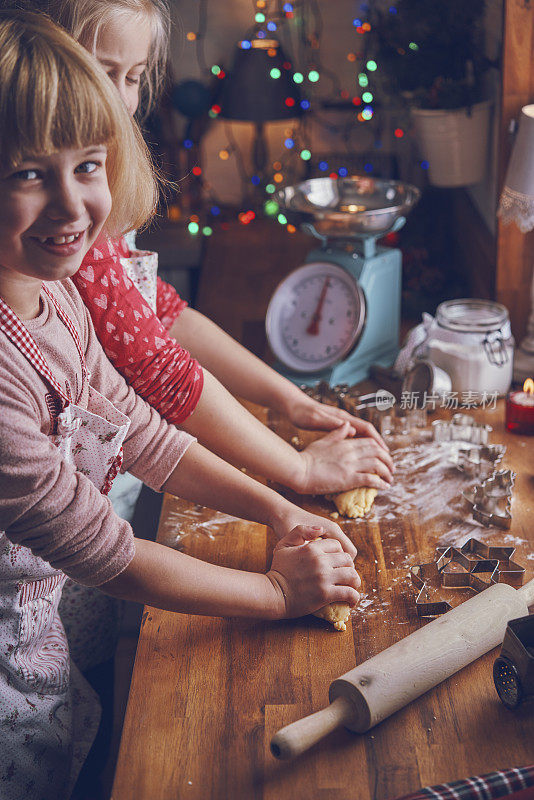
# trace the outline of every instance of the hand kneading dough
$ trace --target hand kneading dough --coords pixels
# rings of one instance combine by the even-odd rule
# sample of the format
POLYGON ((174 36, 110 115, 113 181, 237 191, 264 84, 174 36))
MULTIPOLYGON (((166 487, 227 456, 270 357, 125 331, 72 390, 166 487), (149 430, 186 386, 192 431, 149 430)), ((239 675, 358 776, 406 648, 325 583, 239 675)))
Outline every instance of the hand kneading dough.
POLYGON ((315 612, 314 616, 324 619, 329 622, 331 622, 336 630, 342 631, 346 631, 346 623, 350 616, 350 608, 348 604, 336 602, 327 605, 315 612))
POLYGON ((347 517, 354 518, 362 517, 370 511, 378 491, 377 489, 365 487, 361 487, 332 496, 332 498, 340 514, 347 517))

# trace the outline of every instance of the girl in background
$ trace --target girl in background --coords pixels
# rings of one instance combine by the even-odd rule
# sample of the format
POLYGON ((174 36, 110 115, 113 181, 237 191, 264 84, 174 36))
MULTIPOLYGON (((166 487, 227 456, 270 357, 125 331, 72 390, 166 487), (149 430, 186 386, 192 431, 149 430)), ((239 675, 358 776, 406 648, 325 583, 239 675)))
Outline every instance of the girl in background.
MULTIPOLYGON (((386 445, 372 425, 336 408, 319 404, 244 348, 208 319, 182 302, 173 288, 156 278, 154 256, 132 252, 125 238, 100 238, 84 259, 81 271, 73 278, 88 308, 106 354, 131 385, 170 421, 183 428, 224 459, 305 494, 342 491, 359 486, 387 488, 392 478, 393 464, 386 445), (331 431, 299 453, 242 407, 232 394, 274 409, 287 416, 299 428, 331 431)), ((135 114, 142 99, 145 112, 156 97, 165 68, 170 23, 167 0, 36 0, 36 4, 59 22, 98 59, 117 88, 130 114, 135 114)))
POLYGON ((143 223, 153 210, 155 189, 143 142, 103 74, 86 52, 44 17, 14 12, 0 15, 0 402, 0 530, 0 747, 0 772, 3 800, 67 800, 98 723, 97 700, 71 660, 57 608, 66 574, 86 586, 96 586, 111 595, 175 611, 272 619, 308 613, 331 601, 356 603, 359 579, 352 563, 355 549, 334 524, 307 514, 203 449, 192 437, 167 424, 127 386, 105 358, 89 318, 69 277, 78 271, 85 249, 94 245, 110 212, 106 230, 115 235, 143 223), (262 575, 215 567, 149 541, 134 540, 130 526, 115 514, 106 495, 123 458, 125 467, 153 486, 229 512, 271 525, 280 539, 268 574, 262 575), (327 531, 335 538, 318 538, 327 531))

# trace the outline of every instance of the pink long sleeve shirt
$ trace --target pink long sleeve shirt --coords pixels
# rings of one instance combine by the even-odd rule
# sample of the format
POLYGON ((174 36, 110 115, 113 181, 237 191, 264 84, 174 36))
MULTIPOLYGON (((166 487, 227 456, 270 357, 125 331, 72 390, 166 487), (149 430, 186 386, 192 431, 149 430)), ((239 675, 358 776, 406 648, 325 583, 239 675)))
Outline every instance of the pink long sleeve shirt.
MULTIPOLYGON (((58 408, 50 389, 26 358, 4 334, 0 333, 0 527, 12 542, 30 548, 34 553, 82 584, 97 586, 120 574, 130 562, 135 552, 133 533, 129 524, 116 515, 108 498, 102 495, 89 479, 64 460, 50 439, 58 408)), ((124 467, 159 492, 194 438, 170 425, 130 387, 108 361, 96 336, 89 314, 71 280, 47 284, 78 330, 84 351, 92 386, 131 419, 131 425, 124 444, 124 467)), ((45 294, 41 292, 41 311, 38 317, 24 322, 46 359, 56 380, 65 388, 68 396, 79 397, 78 405, 87 408, 88 384, 83 380, 80 359, 74 341, 45 294)))

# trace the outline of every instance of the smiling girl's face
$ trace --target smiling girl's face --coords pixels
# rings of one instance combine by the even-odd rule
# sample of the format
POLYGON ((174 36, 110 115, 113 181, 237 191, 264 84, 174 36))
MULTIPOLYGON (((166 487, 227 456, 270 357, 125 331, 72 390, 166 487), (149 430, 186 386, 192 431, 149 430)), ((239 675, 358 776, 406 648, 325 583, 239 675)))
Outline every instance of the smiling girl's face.
POLYGON ((139 104, 141 78, 147 67, 152 39, 152 29, 148 18, 123 14, 105 24, 100 30, 94 54, 116 87, 130 115, 134 116, 139 104))
POLYGON ((83 47, 45 17, 13 10, 0 16, 0 222, 0 294, 16 312, 28 319, 38 312, 41 281, 61 280, 74 274, 105 224, 107 234, 114 236, 144 225, 152 216, 157 202, 157 186, 147 148, 139 129, 132 121, 103 70, 83 47))
POLYGON ((6 298, 12 298, 14 290, 21 301, 15 302, 15 311, 27 318, 32 309, 37 310, 41 280, 60 280, 71 276, 79 269, 85 252, 95 241, 111 209, 111 198, 105 169, 106 147, 93 146, 82 149, 66 149, 56 153, 27 158, 13 169, 0 176, 0 294, 6 298))

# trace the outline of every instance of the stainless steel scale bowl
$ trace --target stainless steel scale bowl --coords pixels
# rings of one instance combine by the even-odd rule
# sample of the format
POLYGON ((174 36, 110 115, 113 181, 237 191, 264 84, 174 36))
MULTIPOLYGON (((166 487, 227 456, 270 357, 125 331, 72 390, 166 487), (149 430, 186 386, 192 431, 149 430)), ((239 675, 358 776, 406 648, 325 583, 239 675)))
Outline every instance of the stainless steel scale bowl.
POLYGON ((359 176, 341 178, 315 178, 281 190, 274 196, 281 209, 292 222, 313 227, 318 238, 337 239, 357 239, 370 237, 378 238, 395 229, 398 218, 405 218, 420 197, 420 191, 415 187, 405 183, 359 176))
POLYGON ((305 263, 285 278, 274 292, 267 311, 266 326, 269 343, 278 360, 278 369, 296 382, 312 383, 319 379, 332 383, 354 383, 367 377, 371 363, 390 367, 398 351, 401 287, 401 253, 394 248, 377 246, 377 239, 402 227, 408 214, 420 197, 420 191, 409 184, 363 176, 352 176, 343 178, 315 178, 282 189, 274 196, 287 220, 321 241, 321 246, 310 253, 305 263))

